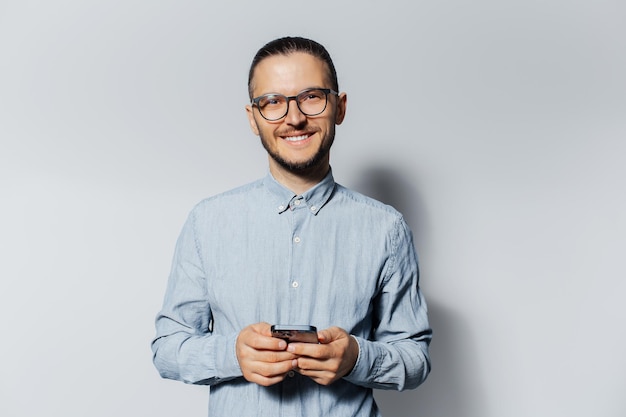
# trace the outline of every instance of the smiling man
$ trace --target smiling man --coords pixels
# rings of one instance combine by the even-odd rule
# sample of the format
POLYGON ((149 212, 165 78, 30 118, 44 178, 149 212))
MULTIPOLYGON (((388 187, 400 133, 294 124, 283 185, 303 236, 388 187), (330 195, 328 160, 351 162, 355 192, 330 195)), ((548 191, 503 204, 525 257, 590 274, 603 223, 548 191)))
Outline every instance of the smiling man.
POLYGON ((335 183, 329 161, 336 125, 343 123, 348 97, 339 91, 335 68, 325 47, 309 39, 286 37, 272 41, 259 50, 252 63, 248 83, 251 103, 245 107, 252 132, 259 136, 269 158, 269 173, 263 179, 202 201, 191 212, 178 240, 163 307, 156 319, 157 334, 152 344, 155 365, 163 377, 210 386, 209 416, 379 416, 372 389, 412 389, 424 381, 430 370, 428 347, 432 333, 428 323, 426 305, 419 287, 418 266, 411 233, 402 216, 394 209, 335 183), (291 342, 272 336, 271 324, 316 326, 318 343, 291 342))
POLYGON ((270 171, 278 181, 289 187, 297 187, 296 192, 302 192, 321 181, 329 170, 329 154, 335 135, 335 126, 342 123, 346 108, 346 93, 338 94, 336 81, 332 79, 326 62, 306 52, 293 52, 287 55, 272 55, 260 61, 253 69, 250 79, 250 92, 253 97, 259 93, 246 108, 252 131, 260 137, 262 143, 269 155, 270 171))

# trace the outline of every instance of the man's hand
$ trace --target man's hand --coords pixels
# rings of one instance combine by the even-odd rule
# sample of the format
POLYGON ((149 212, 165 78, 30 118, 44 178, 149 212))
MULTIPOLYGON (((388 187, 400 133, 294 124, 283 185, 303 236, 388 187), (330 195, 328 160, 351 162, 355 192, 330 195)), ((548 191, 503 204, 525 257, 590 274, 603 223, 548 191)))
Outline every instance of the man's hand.
POLYGON ((256 323, 245 328, 240 332, 236 342, 236 354, 241 369, 246 380, 265 386, 273 385, 283 380, 288 372, 293 369, 293 361, 297 357, 294 354, 286 351, 287 343, 283 340, 271 337, 270 324, 266 323, 256 323))
POLYGON ((358 344, 354 338, 349 335, 346 331, 337 327, 331 327, 331 328, 319 331, 318 336, 320 344, 302 343, 290 343, 286 350, 298 356, 298 358, 293 360, 293 367, 301 374, 309 377, 319 384, 324 385, 328 385, 341 378, 351 372, 357 360, 359 352, 358 344))

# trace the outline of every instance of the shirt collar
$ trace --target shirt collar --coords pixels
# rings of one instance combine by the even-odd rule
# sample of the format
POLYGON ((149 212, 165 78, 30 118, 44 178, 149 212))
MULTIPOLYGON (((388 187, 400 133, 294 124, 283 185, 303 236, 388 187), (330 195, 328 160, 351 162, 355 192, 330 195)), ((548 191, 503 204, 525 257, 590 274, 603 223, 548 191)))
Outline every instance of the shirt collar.
POLYGON ((294 210, 297 208, 306 207, 311 214, 316 215, 321 209, 330 199, 335 188, 335 183, 331 168, 324 178, 324 179, 301 195, 297 195, 282 185, 268 172, 267 176, 264 178, 263 183, 274 199, 277 213, 281 214, 289 209, 294 210))

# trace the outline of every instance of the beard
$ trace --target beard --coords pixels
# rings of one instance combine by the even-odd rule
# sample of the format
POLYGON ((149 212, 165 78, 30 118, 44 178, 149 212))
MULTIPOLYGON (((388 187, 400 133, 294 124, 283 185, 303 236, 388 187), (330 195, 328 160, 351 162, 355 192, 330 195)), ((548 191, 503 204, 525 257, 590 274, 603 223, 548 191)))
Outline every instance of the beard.
POLYGON ((307 160, 296 162, 287 160, 282 157, 269 146, 268 142, 262 133, 260 133, 261 142, 270 157, 283 168, 295 174, 305 175, 315 170, 326 158, 334 141, 334 127, 329 133, 327 140, 323 141, 318 150, 312 157, 307 160))

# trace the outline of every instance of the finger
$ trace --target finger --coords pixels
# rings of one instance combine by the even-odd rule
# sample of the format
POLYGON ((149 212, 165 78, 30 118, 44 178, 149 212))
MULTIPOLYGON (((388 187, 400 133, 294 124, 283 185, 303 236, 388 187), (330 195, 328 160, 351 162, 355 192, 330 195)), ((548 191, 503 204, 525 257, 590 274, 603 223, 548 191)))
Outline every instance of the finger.
POLYGON ((318 332, 318 338, 319 342, 323 344, 328 343, 331 341, 332 341, 332 337, 331 332, 327 329, 319 331, 318 332))
POLYGON ((340 366, 340 361, 331 359, 319 359, 308 357, 304 357, 302 356, 297 358, 297 368, 306 372, 317 371, 329 372, 336 373, 340 366))
POLYGON ((272 363, 256 361, 249 361, 242 368, 244 378, 251 382, 266 386, 280 382, 286 377, 287 373, 293 370, 292 360, 282 361, 283 362, 272 363))
POLYGON ((287 348, 287 344, 284 340, 276 338, 270 336, 266 336, 258 333, 249 333, 242 340, 244 344, 254 349, 258 350, 262 350, 283 351, 287 348))
POLYGON ((271 332, 271 326, 269 323, 265 322, 261 322, 254 325, 253 325, 256 331, 262 335, 270 337, 272 333, 271 332))
POLYGON ((285 361, 273 363, 265 362, 259 362, 255 363, 254 369, 252 373, 260 376, 266 378, 273 378, 283 376, 289 372, 293 370, 293 364, 291 359, 285 361))
POLYGON ((317 332, 320 343, 326 344, 345 337, 348 336, 347 332, 340 328, 336 327, 331 327, 317 332))
POLYGON ((301 375, 306 376, 310 378, 315 382, 321 385, 328 385, 339 379, 336 374, 324 371, 310 370, 297 370, 301 375))
POLYGON ((249 367, 253 367, 260 363, 272 364, 291 361, 296 358, 296 355, 290 352, 269 350, 260 350, 249 347, 247 347, 238 352, 238 357, 241 365, 249 367))
POLYGON ((274 385, 284 380, 285 376, 268 378, 256 375, 247 381, 252 382, 262 386, 269 386, 274 385))
POLYGON ((255 360, 261 362, 272 364, 285 362, 289 362, 297 358, 297 356, 291 352, 281 351, 257 351, 257 355, 255 355, 255 360))
POLYGON ((273 337, 269 336, 258 336, 255 340, 255 348, 261 350, 284 351, 288 345, 286 341, 273 337))
POLYGON ((259 374, 253 374, 245 378, 249 381, 263 386, 268 386, 273 385, 280 382, 284 380, 287 374, 288 373, 276 375, 270 376, 266 376, 259 374))
POLYGON ((294 355, 301 356, 305 356, 309 357, 322 359, 327 357, 328 355, 327 351, 329 347, 318 344, 308 343, 303 343, 293 342, 288 344, 287 348, 287 352, 293 353, 294 355))

